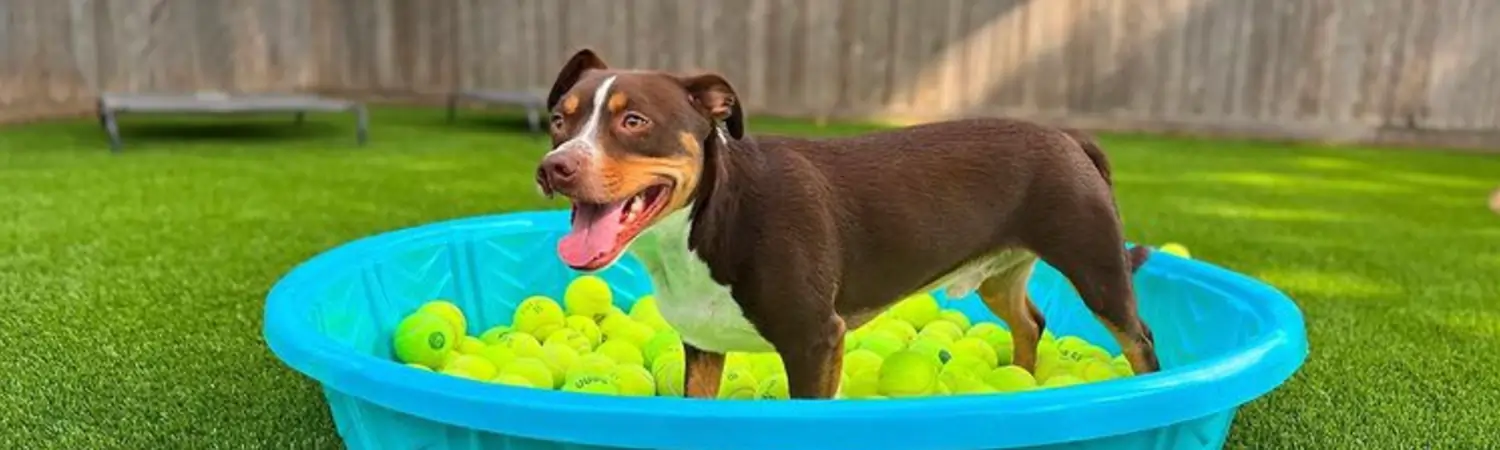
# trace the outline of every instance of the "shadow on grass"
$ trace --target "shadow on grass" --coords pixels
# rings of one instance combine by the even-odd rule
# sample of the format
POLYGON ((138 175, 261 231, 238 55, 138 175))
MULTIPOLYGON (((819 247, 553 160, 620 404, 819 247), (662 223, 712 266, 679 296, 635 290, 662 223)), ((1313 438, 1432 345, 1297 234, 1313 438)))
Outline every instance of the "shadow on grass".
MULTIPOLYGON (((232 116, 148 118, 121 117, 118 122, 120 138, 125 151, 149 149, 164 145, 187 144, 192 145, 203 144, 251 147, 274 145, 302 145, 346 141, 351 145, 357 143, 354 124, 338 120, 330 120, 311 115, 302 123, 296 123, 290 114, 285 117, 236 117, 232 116)), ((69 127, 70 138, 76 145, 109 147, 109 137, 101 126, 88 127, 69 127)))
MULTIPOLYGON (((219 141, 240 143, 251 142, 276 142, 297 139, 345 137, 355 139, 354 130, 340 125, 310 120, 299 125, 292 121, 246 120, 210 121, 197 120, 191 121, 151 122, 131 124, 127 122, 120 123, 120 135, 127 146, 134 140, 200 142, 214 142, 219 141)), ((98 137, 108 139, 101 130, 98 137)))

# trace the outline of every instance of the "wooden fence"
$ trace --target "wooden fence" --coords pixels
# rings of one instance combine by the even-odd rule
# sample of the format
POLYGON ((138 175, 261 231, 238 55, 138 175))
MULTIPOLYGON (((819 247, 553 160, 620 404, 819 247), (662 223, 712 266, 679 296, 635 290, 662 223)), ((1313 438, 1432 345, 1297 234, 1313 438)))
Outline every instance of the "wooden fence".
POLYGON ((87 110, 99 90, 313 90, 351 94, 433 94, 459 87, 543 90, 571 50, 589 45, 615 65, 680 70, 708 69, 727 74, 754 113, 925 119, 980 114, 1008 114, 1095 127, 1374 141, 1404 140, 1500 148, 1500 1, 1485 0, 353 0, 0 0, 0 120, 87 110))

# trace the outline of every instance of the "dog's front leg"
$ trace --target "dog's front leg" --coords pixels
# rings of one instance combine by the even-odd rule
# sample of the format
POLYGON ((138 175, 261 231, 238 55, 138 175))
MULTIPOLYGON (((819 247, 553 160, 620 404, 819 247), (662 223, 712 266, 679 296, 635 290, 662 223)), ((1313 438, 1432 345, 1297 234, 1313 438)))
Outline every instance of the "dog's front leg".
POLYGON ((684 392, 687 398, 713 398, 717 396, 722 375, 725 357, 723 354, 706 351, 685 343, 683 344, 685 365, 684 370, 685 387, 684 392))
POLYGON ((758 306, 747 312, 759 331, 781 356, 787 376, 788 391, 791 398, 804 399, 824 399, 834 397, 839 388, 845 328, 845 321, 836 314, 831 293, 814 285, 829 286, 808 280, 810 285, 799 286, 786 282, 772 282, 736 292, 736 295, 750 295, 754 300, 743 303, 758 306))
POLYGON ((837 393, 839 388, 842 362, 845 325, 843 319, 835 315, 829 315, 817 325, 812 326, 805 335, 782 344, 776 344, 779 349, 786 348, 785 352, 780 350, 788 377, 788 389, 790 398, 813 399, 833 398, 837 393))

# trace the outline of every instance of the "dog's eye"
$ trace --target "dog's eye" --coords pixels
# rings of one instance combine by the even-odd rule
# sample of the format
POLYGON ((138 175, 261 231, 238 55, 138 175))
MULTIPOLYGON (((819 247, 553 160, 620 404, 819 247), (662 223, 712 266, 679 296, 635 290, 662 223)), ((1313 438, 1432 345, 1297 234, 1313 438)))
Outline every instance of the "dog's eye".
POLYGON ((554 132, 559 132, 563 131, 564 123, 564 119, 562 114, 554 112, 551 116, 551 127, 554 132))
POLYGON ((649 120, 637 113, 632 112, 624 115, 624 116, 621 120, 621 126, 628 131, 640 131, 649 125, 649 120))

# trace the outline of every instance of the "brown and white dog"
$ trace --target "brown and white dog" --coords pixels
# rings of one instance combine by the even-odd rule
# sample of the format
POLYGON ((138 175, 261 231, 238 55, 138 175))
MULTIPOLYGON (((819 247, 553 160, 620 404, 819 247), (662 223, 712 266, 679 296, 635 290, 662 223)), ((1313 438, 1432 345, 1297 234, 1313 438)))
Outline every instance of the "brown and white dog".
POLYGON ((572 229, 558 244, 559 257, 570 267, 587 272, 605 269, 630 249, 652 275, 661 315, 681 333, 686 361, 686 394, 691 397, 714 397, 727 351, 778 351, 782 356, 792 398, 830 398, 838 391, 844 333, 910 294, 943 287, 953 294, 975 292, 1014 333, 1014 363, 1033 371, 1044 319, 1027 296, 1027 281, 1038 258, 1062 271, 1118 342, 1137 374, 1159 370, 1151 332, 1138 316, 1131 275, 1149 253, 1145 248, 1125 249, 1105 155, 1086 135, 1021 121, 992 118, 946 121, 834 140, 745 135, 745 118, 733 88, 721 75, 611 69, 593 52, 584 48, 563 66, 548 97, 553 148, 538 165, 537 182, 544 195, 564 194, 572 203, 572 229))

